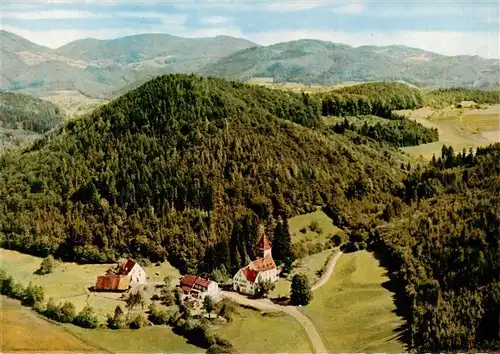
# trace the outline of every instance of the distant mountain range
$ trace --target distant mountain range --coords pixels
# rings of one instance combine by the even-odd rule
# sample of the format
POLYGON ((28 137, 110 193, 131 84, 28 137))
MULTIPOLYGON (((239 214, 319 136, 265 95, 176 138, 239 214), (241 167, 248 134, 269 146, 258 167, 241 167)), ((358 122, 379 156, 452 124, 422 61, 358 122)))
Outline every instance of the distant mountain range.
POLYGON ((211 38, 187 39, 164 34, 144 34, 109 40, 83 39, 72 42, 57 49, 52 49, 37 45, 22 37, 6 31, 0 31, 0 89, 43 95, 49 91, 75 90, 92 97, 110 97, 131 89, 157 75, 168 73, 190 72, 245 81, 257 77, 271 78, 278 82, 296 82, 308 84, 333 84, 349 81, 402 81, 421 87, 453 87, 498 88, 500 84, 500 61, 473 56, 460 56, 450 57, 403 46, 364 46, 355 48, 347 45, 315 40, 303 40, 281 43, 269 46, 260 46, 245 39, 222 36, 211 38))

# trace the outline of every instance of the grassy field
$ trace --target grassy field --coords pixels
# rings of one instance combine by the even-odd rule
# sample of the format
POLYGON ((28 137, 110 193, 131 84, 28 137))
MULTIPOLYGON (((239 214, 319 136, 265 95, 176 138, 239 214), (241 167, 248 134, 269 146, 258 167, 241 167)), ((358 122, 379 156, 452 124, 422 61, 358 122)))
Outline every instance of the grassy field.
POLYGON ((425 126, 438 129, 439 135, 439 141, 437 142, 415 146, 402 148, 402 150, 413 156, 421 156, 427 159, 431 159, 434 153, 438 158, 441 154, 441 149, 444 144, 453 146, 454 150, 458 152, 464 149, 474 148, 490 144, 496 141, 500 141, 500 105, 494 105, 483 109, 461 108, 447 108, 435 111, 428 108, 419 109, 412 112, 406 112, 409 117, 425 126))
POLYGON ((104 104, 109 103, 106 100, 90 98, 84 95, 77 91, 65 90, 67 91, 59 91, 51 92, 47 95, 40 98, 51 102, 59 106, 64 112, 68 118, 72 118, 80 116, 87 113, 104 104))
POLYGON ((247 83, 252 84, 258 85, 273 89, 277 89, 286 90, 299 93, 303 91, 309 93, 313 93, 329 91, 335 89, 339 89, 347 86, 351 86, 360 84, 366 82, 345 82, 335 85, 329 85, 307 84, 291 82, 286 82, 282 83, 274 82, 273 77, 259 77, 257 78, 253 78, 247 81, 247 83))
POLYGON ((40 317, 33 311, 22 306, 19 301, 13 300, 1 295, 0 300, 0 352, 13 352, 11 351, 23 352, 56 351, 61 352, 93 352, 98 349, 67 332, 64 327, 50 322, 40 317))
MULTIPOLYGON (((70 300, 75 306, 77 311, 83 308, 87 303, 96 309, 103 317, 114 310, 117 305, 124 307, 124 302, 118 298, 122 295, 114 293, 92 293, 87 289, 95 284, 97 276, 102 274, 112 265, 108 264, 100 265, 93 264, 89 265, 83 265, 67 262, 59 262, 52 273, 42 276, 33 274, 39 267, 42 260, 41 258, 5 249, 0 249, 0 263, 2 268, 17 281, 27 285, 30 281, 35 284, 43 286, 46 298, 53 297, 59 301, 70 300)), ((155 282, 160 281, 167 275, 174 277, 179 277, 179 271, 166 262, 158 266, 143 267, 149 277, 148 282, 155 282)))
POLYGON ((275 289, 271 293, 271 297, 289 296, 290 292, 291 279, 294 274, 302 273, 307 275, 311 285, 315 283, 319 279, 318 272, 321 268, 322 269, 329 258, 335 252, 330 249, 322 251, 316 254, 310 255, 295 261, 291 276, 289 276, 289 279, 280 278, 276 285, 275 289))
POLYGON ((276 313, 268 316, 259 314, 259 312, 242 308, 238 308, 235 318, 230 322, 217 328, 215 332, 230 340, 238 351, 242 353, 311 353, 311 348, 308 339, 300 324, 291 317, 282 313, 276 313))
POLYGON ((97 329, 86 329, 70 325, 63 325, 67 330, 89 343, 93 343, 111 352, 148 353, 204 353, 205 350, 194 345, 187 343, 185 338, 174 333, 170 327, 166 326, 159 326, 147 327, 136 330, 125 329, 121 330, 97 329))
POLYGON ((345 254, 341 256, 329 281, 326 285, 314 292, 314 298, 310 305, 304 307, 300 310, 313 320, 321 332, 326 342, 326 345, 330 352, 405 352, 404 344, 397 339, 398 334, 396 330, 404 321, 394 313, 393 294, 381 285, 388 280, 384 269, 380 267, 378 262, 368 251, 360 251, 355 253, 345 254))
POLYGON ((289 227, 292 240, 292 243, 309 242, 319 242, 323 243, 329 240, 330 237, 338 233, 341 230, 335 226, 330 218, 322 211, 319 210, 312 213, 304 214, 288 219, 289 227), (309 226, 313 220, 317 222, 321 230, 320 233, 309 230, 309 226), (303 228, 307 229, 305 233, 299 231, 303 228))

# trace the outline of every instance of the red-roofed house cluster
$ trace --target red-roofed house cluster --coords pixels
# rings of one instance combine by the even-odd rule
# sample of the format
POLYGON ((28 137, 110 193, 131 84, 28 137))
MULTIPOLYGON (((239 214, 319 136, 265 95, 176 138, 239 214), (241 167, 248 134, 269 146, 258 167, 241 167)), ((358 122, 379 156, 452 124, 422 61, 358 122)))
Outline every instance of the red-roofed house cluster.
POLYGON ((209 296, 213 299, 219 298, 220 292, 218 283, 213 281, 202 278, 195 275, 188 274, 180 278, 180 282, 179 286, 185 295, 193 298, 203 300, 205 296, 209 296))
POLYGON ((272 247, 264 232, 262 234, 257 245, 256 253, 259 257, 238 271, 233 278, 233 288, 234 290, 245 294, 254 295, 257 288, 257 284, 266 280, 268 280, 274 283, 278 280, 278 271, 275 263, 272 257, 272 247))

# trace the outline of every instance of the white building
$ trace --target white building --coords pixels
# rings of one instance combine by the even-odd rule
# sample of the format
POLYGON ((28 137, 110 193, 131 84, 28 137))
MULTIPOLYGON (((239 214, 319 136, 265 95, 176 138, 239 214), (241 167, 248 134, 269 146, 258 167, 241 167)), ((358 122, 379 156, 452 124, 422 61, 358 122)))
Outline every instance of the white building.
POLYGON ((272 248, 265 234, 262 235, 258 243, 256 252, 260 257, 250 263, 245 267, 240 269, 233 278, 233 289, 238 292, 251 295, 254 295, 257 288, 257 284, 266 280, 268 280, 274 283, 278 280, 278 273, 276 265, 272 257, 272 248))
POLYGON ((130 276, 130 283, 129 283, 132 287, 136 285, 147 284, 147 277, 146 273, 142 267, 138 263, 131 259, 129 259, 119 267, 117 274, 122 275, 126 275, 130 276))
POLYGON ((209 296, 213 299, 217 299, 220 295, 220 290, 217 282, 212 281, 193 275, 188 274, 180 278, 180 287, 185 295, 198 299, 203 300, 205 296, 209 296))

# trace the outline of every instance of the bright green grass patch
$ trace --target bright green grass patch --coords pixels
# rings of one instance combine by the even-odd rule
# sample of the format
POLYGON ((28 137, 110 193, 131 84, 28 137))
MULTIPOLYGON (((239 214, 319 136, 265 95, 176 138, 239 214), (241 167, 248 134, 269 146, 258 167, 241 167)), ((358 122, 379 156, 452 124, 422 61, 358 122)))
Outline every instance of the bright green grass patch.
POLYGON ((187 343, 185 338, 174 333, 170 327, 166 326, 161 326, 145 327, 137 330, 123 329, 119 330, 101 329, 86 329, 70 325, 64 325, 67 330, 89 343, 91 343, 112 352, 131 353, 204 353, 205 350, 191 344, 187 343))
POLYGON ((310 305, 299 309, 314 321, 325 339, 326 345, 330 352, 401 352, 405 351, 404 345, 398 338, 397 328, 403 324, 403 319, 397 316, 394 312, 393 294, 380 285, 389 280, 380 264, 367 250, 354 253, 343 254, 338 261, 333 274, 328 283, 321 288, 314 292, 314 298, 310 305))
POLYGON ((311 284, 312 285, 319 280, 320 276, 317 272, 325 267, 325 263, 334 255, 335 251, 329 249, 300 259, 295 261, 291 274, 288 279, 280 278, 278 282, 275 285, 275 289, 270 293, 271 297, 276 297, 289 296, 290 292, 291 280, 294 275, 300 273, 306 274, 311 284))
POLYGON ((330 218, 321 210, 310 213, 301 215, 288 219, 290 233, 292 239, 292 243, 307 242, 321 242, 323 243, 328 241, 330 237, 338 233, 341 230, 335 226, 330 218), (309 227, 312 221, 317 222, 321 231, 320 233, 311 231, 309 227), (306 232, 304 233, 299 230, 305 228, 306 232))
POLYGON ((309 343, 308 338, 301 326, 295 319, 282 313, 274 313, 269 316, 261 315, 259 312, 242 308, 238 308, 237 312, 232 321, 216 328, 216 333, 231 341, 231 342, 240 353, 310 353, 312 350, 309 343))
POLYGON ((92 352, 97 351, 97 348, 67 332, 63 326, 49 322, 30 309, 22 306, 19 301, 0 296, 0 352, 7 352, 17 351, 32 352, 47 351, 54 352, 58 351, 77 352, 92 352))
MULTIPOLYGON (((112 313, 117 305, 124 307, 125 303, 120 298, 122 294, 114 293, 91 293, 88 288, 95 285, 96 277, 104 273, 113 264, 91 264, 85 265, 69 262, 58 262, 52 273, 41 276, 33 273, 39 268, 42 258, 20 253, 12 250, 0 249, 0 267, 3 269, 17 281, 26 285, 31 281, 35 284, 43 286, 46 299, 52 297, 58 301, 71 301, 75 306, 77 311, 81 310, 84 306, 88 304, 93 307, 100 313, 101 317, 105 317, 108 313, 112 313)), ((161 281, 167 274, 175 278, 179 276, 179 272, 166 262, 158 266, 143 267, 149 277, 148 282, 157 281, 161 281)))

